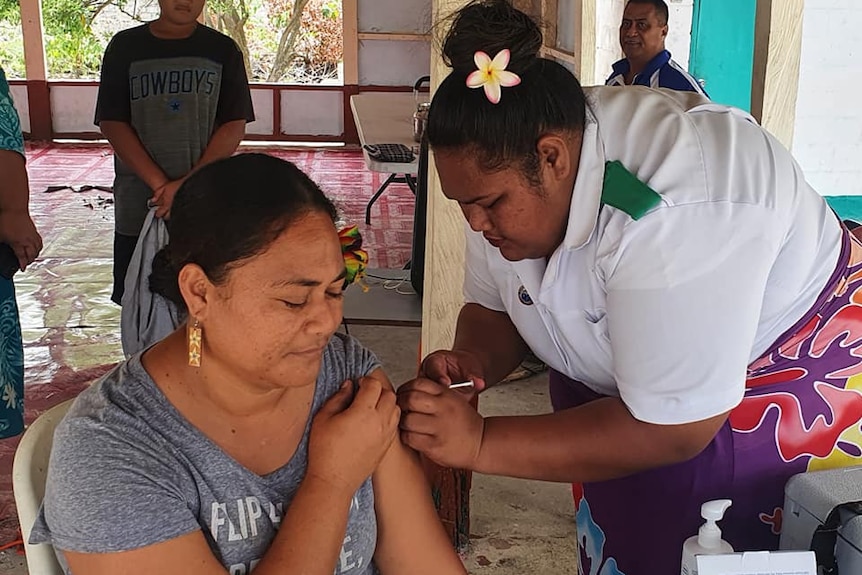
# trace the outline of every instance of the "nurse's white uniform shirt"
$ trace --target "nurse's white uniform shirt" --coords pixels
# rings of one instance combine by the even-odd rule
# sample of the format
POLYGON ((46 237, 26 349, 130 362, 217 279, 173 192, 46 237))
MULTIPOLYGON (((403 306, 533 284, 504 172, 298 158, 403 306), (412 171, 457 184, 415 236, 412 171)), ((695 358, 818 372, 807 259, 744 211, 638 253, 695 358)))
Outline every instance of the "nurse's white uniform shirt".
POLYGON ((465 301, 507 313, 531 349, 551 367, 603 394, 620 397, 638 420, 661 424, 678 424, 702 420, 732 409, 743 399, 747 365, 766 351, 811 308, 837 264, 841 231, 825 201, 807 184, 800 169, 786 149, 742 111, 709 102, 696 94, 632 87, 626 89, 599 87, 587 90, 588 118, 564 242, 548 260, 508 261, 478 233, 467 230, 465 301), (661 196, 660 204, 638 220, 600 201, 606 162, 616 160, 661 196))

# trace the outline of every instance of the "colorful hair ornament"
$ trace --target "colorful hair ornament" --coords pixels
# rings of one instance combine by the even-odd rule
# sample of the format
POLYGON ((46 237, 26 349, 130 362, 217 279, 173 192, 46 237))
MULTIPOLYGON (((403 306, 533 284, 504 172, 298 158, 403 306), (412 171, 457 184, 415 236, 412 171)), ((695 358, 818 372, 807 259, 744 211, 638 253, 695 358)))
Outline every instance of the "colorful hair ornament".
POLYGON ((510 60, 510 49, 503 49, 491 59, 489 55, 482 51, 477 51, 474 55, 474 61, 478 69, 470 74, 467 78, 466 83, 468 87, 473 88, 483 87, 487 99, 494 104, 500 103, 501 95, 501 87, 512 87, 517 85, 522 81, 517 74, 506 70, 510 60))
MULTIPOLYGON (((340 241, 346 269, 345 285, 349 285, 355 283, 359 283, 366 270, 369 258, 367 253, 362 247, 362 239, 358 226, 355 225, 341 229, 338 233, 340 241)), ((366 286, 362 286, 364 290, 367 290, 366 286)))

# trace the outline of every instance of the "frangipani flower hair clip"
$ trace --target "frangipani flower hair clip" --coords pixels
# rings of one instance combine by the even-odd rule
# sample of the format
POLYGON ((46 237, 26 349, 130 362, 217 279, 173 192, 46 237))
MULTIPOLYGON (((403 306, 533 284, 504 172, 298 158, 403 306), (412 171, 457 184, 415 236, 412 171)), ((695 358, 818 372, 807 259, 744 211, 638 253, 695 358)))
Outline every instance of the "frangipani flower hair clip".
POLYGON ((520 84, 521 80, 517 74, 506 70, 510 60, 510 49, 503 49, 495 55, 493 59, 483 51, 477 51, 474 55, 474 61, 478 69, 467 76, 466 85, 471 88, 483 87, 486 96, 491 103, 498 104, 501 98, 501 87, 512 87, 520 84))
POLYGON ((362 238, 356 225, 341 229, 338 233, 345 262, 345 266, 347 273, 345 280, 345 287, 353 283, 358 283, 367 292, 367 287, 363 285, 360 281, 365 272, 369 260, 367 251, 362 248, 362 238))

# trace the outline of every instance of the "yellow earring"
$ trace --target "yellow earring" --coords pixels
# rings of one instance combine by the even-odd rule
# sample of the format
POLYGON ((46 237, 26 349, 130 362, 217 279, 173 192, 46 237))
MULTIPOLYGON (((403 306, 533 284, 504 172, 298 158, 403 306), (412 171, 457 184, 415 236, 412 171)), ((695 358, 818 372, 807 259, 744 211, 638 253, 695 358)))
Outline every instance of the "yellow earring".
POLYGON ((202 328, 201 328, 198 320, 195 320, 194 325, 188 327, 188 365, 194 367, 201 367, 202 345, 202 328))

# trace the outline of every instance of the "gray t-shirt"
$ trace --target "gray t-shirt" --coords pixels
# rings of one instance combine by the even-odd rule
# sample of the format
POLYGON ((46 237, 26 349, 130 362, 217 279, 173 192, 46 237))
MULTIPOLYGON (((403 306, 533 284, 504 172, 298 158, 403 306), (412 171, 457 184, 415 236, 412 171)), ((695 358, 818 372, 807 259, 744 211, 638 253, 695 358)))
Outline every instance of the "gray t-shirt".
MULTIPOLYGON (((170 403, 143 368, 139 354, 123 363, 79 396, 55 433, 43 508, 31 534, 31 543, 52 543, 56 549, 87 553, 119 552, 159 543, 201 529, 211 548, 231 575, 247 575, 265 554, 305 474, 311 417, 295 454, 285 466, 262 477, 239 464, 194 427, 170 403)), ((370 575, 377 571, 371 563, 378 537, 372 486, 368 478, 354 495, 342 548, 337 563, 335 574, 370 575)), ((312 405, 312 417, 345 379, 358 379, 380 366, 375 356, 350 336, 335 334, 325 351, 312 405)))

